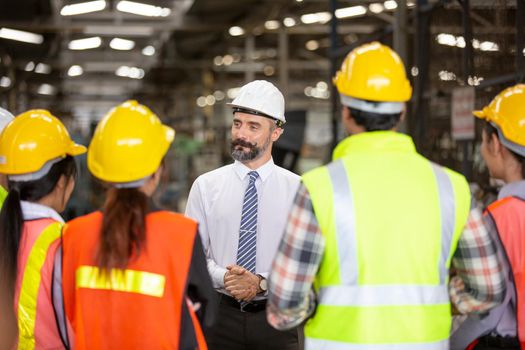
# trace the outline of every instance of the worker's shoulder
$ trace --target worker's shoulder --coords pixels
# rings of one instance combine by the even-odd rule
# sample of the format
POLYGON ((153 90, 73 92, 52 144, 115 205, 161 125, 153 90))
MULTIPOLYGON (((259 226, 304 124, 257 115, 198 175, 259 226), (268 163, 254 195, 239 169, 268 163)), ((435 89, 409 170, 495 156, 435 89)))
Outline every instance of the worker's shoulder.
POLYGON ((233 164, 229 164, 199 175, 195 181, 195 183, 204 184, 206 183, 219 181, 222 179, 227 179, 231 176, 234 171, 233 168, 233 164))
POLYGON ((468 188, 468 184, 467 180, 464 175, 447 167, 434 163, 433 164, 438 167, 442 169, 448 176, 452 182, 458 185, 461 185, 467 188, 468 188))
POLYGON ((156 221, 161 221, 165 223, 178 223, 185 224, 191 226, 197 226, 197 222, 193 219, 181 213, 176 212, 167 210, 158 210, 148 214, 148 219, 156 221))
POLYGON ((288 181, 293 182, 299 182, 300 180, 300 176, 296 174, 291 171, 279 166, 275 165, 275 169, 274 170, 276 175, 285 179, 288 181))
POLYGON ((95 222, 99 222, 101 221, 103 216, 101 211, 96 211, 82 216, 80 216, 71 220, 66 223, 66 227, 71 228, 79 228, 86 227, 91 224, 95 222))

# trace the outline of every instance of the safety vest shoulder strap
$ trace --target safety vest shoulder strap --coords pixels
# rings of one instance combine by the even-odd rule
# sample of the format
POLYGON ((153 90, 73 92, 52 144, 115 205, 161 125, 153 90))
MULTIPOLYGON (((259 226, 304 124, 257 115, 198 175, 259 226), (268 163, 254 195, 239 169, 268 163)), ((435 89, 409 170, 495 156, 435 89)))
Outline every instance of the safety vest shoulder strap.
POLYGON ((41 281, 41 270, 46 260, 48 254, 48 250, 51 244, 61 237, 62 223, 54 222, 46 227, 37 238, 30 250, 23 273, 18 303, 18 327, 19 331, 18 342, 19 349, 35 349, 35 339, 34 335, 35 329, 37 309, 38 297, 41 281))

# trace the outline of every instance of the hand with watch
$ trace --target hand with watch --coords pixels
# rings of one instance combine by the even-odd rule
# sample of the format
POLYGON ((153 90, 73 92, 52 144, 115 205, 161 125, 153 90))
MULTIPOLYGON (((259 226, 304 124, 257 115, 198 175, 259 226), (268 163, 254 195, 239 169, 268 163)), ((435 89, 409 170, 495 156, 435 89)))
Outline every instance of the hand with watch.
POLYGON ((258 277, 259 281, 258 283, 257 294, 262 294, 266 293, 268 289, 267 280, 266 278, 259 274, 255 275, 258 277))

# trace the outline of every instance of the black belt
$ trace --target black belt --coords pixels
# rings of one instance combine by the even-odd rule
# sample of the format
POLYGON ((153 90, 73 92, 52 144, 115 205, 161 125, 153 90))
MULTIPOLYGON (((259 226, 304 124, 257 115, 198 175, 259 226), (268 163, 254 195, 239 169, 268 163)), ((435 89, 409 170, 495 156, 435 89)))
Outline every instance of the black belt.
POLYGON ((254 313, 262 311, 266 309, 267 300, 253 300, 242 307, 241 303, 232 297, 222 293, 218 293, 220 300, 220 304, 227 305, 231 306, 243 312, 247 312, 254 313))

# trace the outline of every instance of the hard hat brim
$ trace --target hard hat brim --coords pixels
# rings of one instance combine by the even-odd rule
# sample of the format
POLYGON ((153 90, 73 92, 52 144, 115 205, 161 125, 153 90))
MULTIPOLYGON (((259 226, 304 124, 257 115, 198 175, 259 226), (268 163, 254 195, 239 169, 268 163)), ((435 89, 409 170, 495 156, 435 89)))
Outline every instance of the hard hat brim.
POLYGON ((475 110, 477 111, 473 111, 472 114, 476 117, 482 119, 487 119, 487 117, 486 113, 482 110, 475 110))
POLYGON ((79 144, 73 143, 69 150, 66 152, 68 155, 75 156, 86 153, 87 152, 87 148, 84 146, 79 144))

